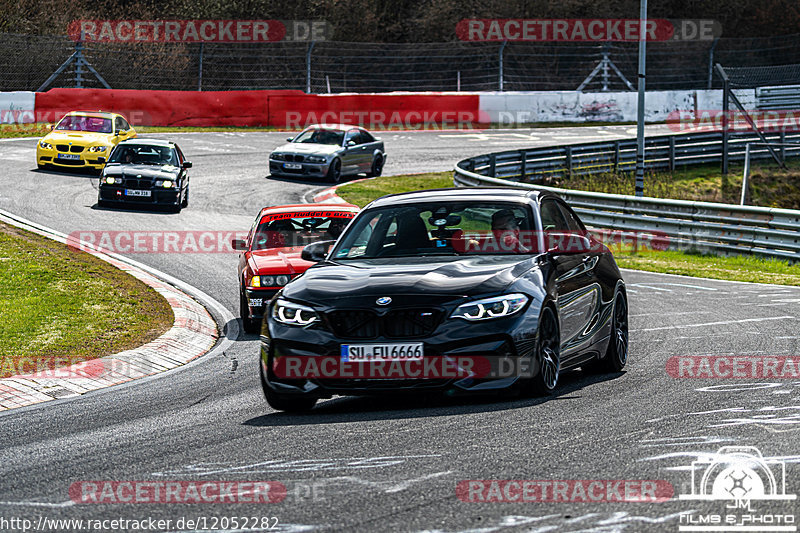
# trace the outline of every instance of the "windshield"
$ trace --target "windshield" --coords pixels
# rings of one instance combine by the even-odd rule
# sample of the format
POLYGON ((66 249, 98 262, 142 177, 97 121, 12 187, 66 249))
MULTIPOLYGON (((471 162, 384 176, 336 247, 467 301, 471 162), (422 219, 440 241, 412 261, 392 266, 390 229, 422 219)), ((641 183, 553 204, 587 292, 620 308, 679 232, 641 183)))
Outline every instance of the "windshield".
POLYGON ((272 248, 295 247, 301 247, 314 242, 329 240, 336 240, 353 217, 354 213, 324 213, 325 216, 308 216, 308 214, 281 214, 263 217, 252 239, 251 250, 259 250, 272 248))
POLYGON ((473 255, 520 254, 533 253, 538 246, 529 208, 516 204, 473 202, 439 203, 371 209, 360 216, 348 230, 332 254, 334 260, 367 259, 386 257, 415 257, 449 255, 473 255))
POLYGON ((112 122, 110 118, 106 118, 89 116, 84 116, 70 115, 64 117, 54 129, 57 130, 78 131, 102 133, 112 133, 112 122))
POLYGON ((309 143, 331 145, 341 146, 343 144, 344 132, 340 130, 319 128, 309 128, 300 133, 297 137, 293 139, 292 143, 309 143))
POLYGON ((135 164, 166 165, 178 166, 178 159, 174 149, 167 146, 137 145, 119 145, 113 152, 109 159, 108 163, 135 164))

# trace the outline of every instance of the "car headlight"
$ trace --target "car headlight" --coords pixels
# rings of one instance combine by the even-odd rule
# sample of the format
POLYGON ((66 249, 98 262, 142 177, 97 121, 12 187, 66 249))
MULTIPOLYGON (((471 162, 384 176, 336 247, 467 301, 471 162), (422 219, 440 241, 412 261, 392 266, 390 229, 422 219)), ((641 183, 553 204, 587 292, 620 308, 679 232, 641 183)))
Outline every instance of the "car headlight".
POLYGON ((275 277, 275 281, 276 285, 280 286, 284 286, 289 283, 290 279, 291 278, 287 275, 279 275, 275 277))
POLYGON ((522 294, 509 294, 496 297, 488 298, 477 300, 460 305, 451 316, 451 318, 461 318, 470 321, 477 321, 505 317, 515 314, 523 308, 528 301, 528 297, 522 294))
POLYGON ((285 300, 280 299, 273 305, 272 316, 277 322, 287 325, 298 326, 307 326, 319 320, 317 313, 310 307, 290 302, 285 300))
POLYGON ((306 161, 312 163, 323 163, 327 161, 327 157, 321 156, 311 155, 306 157, 306 161))
POLYGON ((273 153, 270 155, 270 159, 281 161, 284 160, 285 155, 281 153, 273 153))
POLYGON ((93 146, 89 148, 90 153, 91 152, 104 152, 106 151, 108 147, 106 146, 93 146))
POLYGON ((42 149, 53 149, 53 147, 51 143, 43 141, 41 141, 40 140, 39 145, 42 149))
POLYGON ((171 188, 174 186, 174 182, 170 180, 165 180, 162 182, 156 181, 156 186, 160 186, 164 188, 171 188))
POLYGON ((112 176, 107 176, 101 179, 103 183, 112 185, 116 183, 120 183, 121 184, 123 180, 120 178, 112 176))

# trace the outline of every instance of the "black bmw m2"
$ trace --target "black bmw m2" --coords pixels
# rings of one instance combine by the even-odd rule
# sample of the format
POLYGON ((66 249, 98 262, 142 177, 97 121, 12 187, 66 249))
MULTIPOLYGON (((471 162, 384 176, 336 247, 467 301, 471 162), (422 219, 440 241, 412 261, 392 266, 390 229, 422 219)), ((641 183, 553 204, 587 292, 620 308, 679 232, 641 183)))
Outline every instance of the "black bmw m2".
POLYGON ((628 307, 624 282, 610 250, 589 233, 572 208, 551 193, 507 188, 436 189, 388 196, 370 203, 348 226, 338 240, 314 243, 303 249, 303 257, 317 263, 282 289, 270 302, 262 325, 260 375, 267 403, 277 410, 295 411, 311 409, 318 399, 341 395, 444 391, 472 393, 507 389, 546 396, 556 388, 561 372, 576 367, 619 372, 626 364, 628 352, 628 307))

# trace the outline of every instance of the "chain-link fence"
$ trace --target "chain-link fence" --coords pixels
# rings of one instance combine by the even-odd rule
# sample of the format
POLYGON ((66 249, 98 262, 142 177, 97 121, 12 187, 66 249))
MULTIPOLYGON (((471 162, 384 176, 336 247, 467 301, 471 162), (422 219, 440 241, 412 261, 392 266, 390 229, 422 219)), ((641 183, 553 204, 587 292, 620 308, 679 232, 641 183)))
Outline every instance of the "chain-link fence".
MULTIPOLYGON (((637 43, 570 43, 546 42, 473 43, 459 42, 406 44, 325 42, 309 43, 288 42, 255 44, 184 44, 162 43, 118 44, 93 43, 84 45, 81 56, 115 89, 219 90, 296 89, 317 93, 336 92, 438 91, 555 90, 626 90, 636 85, 637 43)), ((647 44, 648 90, 699 89, 719 86, 710 66, 718 62, 726 65, 750 67, 800 63, 800 34, 782 37, 679 42, 655 42, 647 44)), ((39 89, 76 51, 76 43, 64 37, 5 34, 0 34, 0 91, 39 89)), ((83 63, 71 60, 48 87, 103 87, 83 63)))

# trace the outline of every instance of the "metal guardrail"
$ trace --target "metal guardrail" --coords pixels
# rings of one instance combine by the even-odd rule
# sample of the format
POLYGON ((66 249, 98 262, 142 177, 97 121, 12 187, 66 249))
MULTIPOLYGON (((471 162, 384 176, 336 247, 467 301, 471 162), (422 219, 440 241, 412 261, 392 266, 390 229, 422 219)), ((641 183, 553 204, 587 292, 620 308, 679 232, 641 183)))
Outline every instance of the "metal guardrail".
POLYGON ((769 110, 796 109, 800 108, 800 85, 793 85, 791 86, 762 87, 756 88, 756 107, 761 110, 769 110))
MULTIPOLYGON (((455 186, 509 186, 554 192, 566 200, 588 226, 667 238, 669 248, 707 250, 723 254, 752 254, 800 261, 800 210, 794 210, 598 193, 549 187, 535 184, 545 176, 563 176, 633 170, 635 160, 635 139, 618 141, 504 152, 482 155, 461 161, 455 166, 454 181, 455 186)), ((712 162, 719 163, 721 159, 721 133, 703 133, 699 134, 650 137, 646 143, 646 167, 651 169, 712 162)), ((758 139, 754 134, 734 134, 729 145, 732 160, 743 159, 746 144, 758 139)), ((800 155, 800 146, 786 148, 780 152, 784 157, 800 155)), ((767 133, 767 138, 800 139, 800 132, 772 136, 767 133)), ((751 157, 770 158, 766 149, 759 150, 753 147, 751 157)))

